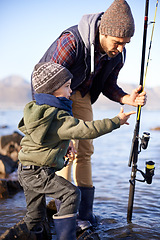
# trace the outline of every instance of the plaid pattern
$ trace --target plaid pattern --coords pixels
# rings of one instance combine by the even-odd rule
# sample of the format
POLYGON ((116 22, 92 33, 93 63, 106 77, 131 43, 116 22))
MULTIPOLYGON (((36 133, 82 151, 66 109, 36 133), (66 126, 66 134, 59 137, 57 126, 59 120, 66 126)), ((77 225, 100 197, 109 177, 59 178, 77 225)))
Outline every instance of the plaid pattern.
POLYGON ((53 62, 58 63, 69 69, 70 67, 74 62, 76 55, 76 44, 75 39, 73 34, 69 33, 65 33, 59 38, 57 42, 57 46, 55 51, 52 56, 52 61, 55 61, 53 62))
MULTIPOLYGON (((69 33, 64 33, 58 40, 56 49, 52 56, 52 61, 53 61, 60 64, 69 69, 70 69, 70 66, 74 63, 76 55, 76 42, 73 34, 69 33)), ((118 87, 116 83, 118 74, 120 70, 123 65, 119 64, 111 75, 110 75, 103 92, 104 95, 115 101, 119 101, 120 98, 125 95, 121 88, 118 87)), ((97 50, 95 53, 95 70, 93 75, 89 75, 89 77, 79 86, 77 90, 80 90, 82 96, 85 96, 90 89, 91 88, 94 77, 100 72, 102 68, 104 63, 108 60, 108 56, 106 55, 102 56, 97 50)))

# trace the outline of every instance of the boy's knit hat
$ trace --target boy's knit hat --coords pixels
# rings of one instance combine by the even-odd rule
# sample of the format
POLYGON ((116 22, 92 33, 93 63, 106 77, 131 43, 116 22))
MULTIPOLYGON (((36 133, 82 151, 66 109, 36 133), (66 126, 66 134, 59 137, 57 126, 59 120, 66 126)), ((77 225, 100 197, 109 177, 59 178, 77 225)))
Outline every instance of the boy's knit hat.
POLYGON ((135 30, 134 24, 134 20, 132 15, 131 10, 128 4, 125 0, 114 0, 114 1, 111 5, 106 11, 103 15, 101 19, 100 26, 100 33, 104 35, 108 35, 114 37, 132 37, 134 34, 134 28, 135 30))
POLYGON ((36 65, 35 66, 32 75, 32 82, 34 90, 38 93, 45 93, 49 94, 60 88, 64 83, 73 78, 73 76, 68 69, 59 64, 52 62, 48 62, 46 63, 39 63, 36 65))

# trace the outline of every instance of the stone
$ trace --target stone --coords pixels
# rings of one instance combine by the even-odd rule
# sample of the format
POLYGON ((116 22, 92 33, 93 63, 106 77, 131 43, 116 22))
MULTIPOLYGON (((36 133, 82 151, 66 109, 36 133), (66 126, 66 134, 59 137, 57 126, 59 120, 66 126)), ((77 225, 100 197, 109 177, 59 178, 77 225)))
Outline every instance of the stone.
POLYGON ((158 131, 160 131, 160 127, 154 127, 156 128, 151 128, 151 130, 158 131))
POLYGON ((2 155, 10 157, 12 160, 16 162, 18 159, 18 152, 19 152, 21 148, 20 146, 20 142, 23 136, 17 132, 13 132, 13 134, 9 135, 5 135, 0 137, 0 154, 2 154, 2 155))
POLYGON ((4 155, 0 154, 0 173, 5 174, 9 174, 13 172, 17 169, 18 165, 18 161, 13 161, 12 158, 11 158, 6 155, 4 155))
POLYGON ((21 240, 36 240, 36 238, 35 234, 32 234, 34 233, 28 231, 26 224, 25 225, 24 220, 21 221, 14 226, 9 229, 3 234, 0 237, 1 240, 14 240, 12 239, 21 240))
POLYGON ((17 171, 7 175, 5 174, 0 174, 0 199, 9 197, 9 196, 14 194, 18 192, 18 191, 22 191, 22 188, 18 180, 18 176, 17 171))

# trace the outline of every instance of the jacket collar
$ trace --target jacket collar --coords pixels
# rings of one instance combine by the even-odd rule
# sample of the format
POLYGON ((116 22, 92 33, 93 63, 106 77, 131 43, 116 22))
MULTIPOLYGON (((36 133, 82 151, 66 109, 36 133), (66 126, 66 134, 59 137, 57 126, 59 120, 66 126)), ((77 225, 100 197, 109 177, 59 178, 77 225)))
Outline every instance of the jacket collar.
POLYGON ((35 97, 36 103, 37 105, 41 105, 46 104, 52 107, 56 107, 57 108, 68 111, 70 114, 71 115, 73 116, 72 111, 72 101, 64 97, 55 97, 54 95, 42 93, 38 93, 38 95, 36 92, 35 97))

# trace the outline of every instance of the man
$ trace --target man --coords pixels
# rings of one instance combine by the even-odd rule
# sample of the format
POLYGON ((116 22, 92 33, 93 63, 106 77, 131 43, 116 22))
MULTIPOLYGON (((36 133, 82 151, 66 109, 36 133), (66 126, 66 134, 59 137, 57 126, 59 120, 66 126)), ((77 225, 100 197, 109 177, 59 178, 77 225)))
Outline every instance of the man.
MULTIPOLYGON (((133 106, 144 105, 146 100, 146 92, 139 93, 141 86, 140 86, 132 91, 131 95, 124 92, 117 84, 117 80, 120 69, 123 67, 126 53, 125 45, 130 42, 131 37, 134 35, 134 20, 129 6, 125 0, 115 0, 105 13, 92 14, 83 16, 79 24, 71 27, 63 32, 53 43, 39 62, 44 62, 53 61, 62 65, 69 69, 73 76, 71 87, 73 92, 71 99, 73 103, 72 109, 74 117, 87 121, 93 121, 92 107, 91 105, 96 101, 101 93, 102 93, 111 100, 124 104, 128 104, 133 106)), ((94 188, 92 180, 91 161, 91 156, 93 153, 93 148, 92 141, 88 140, 80 140, 76 143, 77 153, 76 158, 72 161, 71 159, 67 168, 58 173, 62 175, 62 176, 71 181, 71 167, 73 163, 73 175, 74 181, 81 191, 81 201, 79 211, 79 218, 83 220, 88 220, 94 225, 96 225, 96 219, 92 212, 94 193, 95 188, 94 188)))

